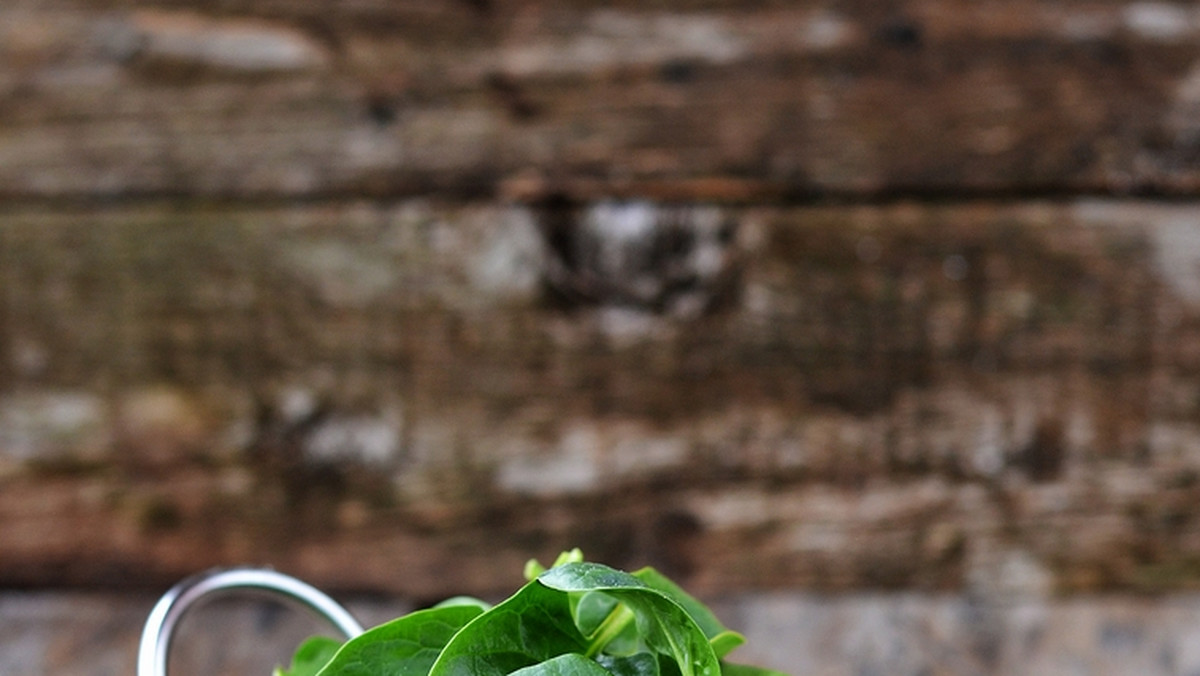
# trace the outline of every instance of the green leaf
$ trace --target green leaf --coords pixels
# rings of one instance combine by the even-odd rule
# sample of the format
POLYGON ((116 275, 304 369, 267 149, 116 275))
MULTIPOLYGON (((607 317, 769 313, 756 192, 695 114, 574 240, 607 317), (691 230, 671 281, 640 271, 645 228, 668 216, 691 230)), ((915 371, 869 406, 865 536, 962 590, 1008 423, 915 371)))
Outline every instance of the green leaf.
POLYGON ((488 603, 480 599, 469 596, 455 596, 446 599, 431 607, 436 608, 442 608, 460 606, 473 606, 478 608, 482 611, 489 610, 492 606, 488 603))
POLYGON ((290 669, 284 670, 281 666, 275 669, 273 676, 315 676, 330 660, 342 645, 342 642, 325 636, 314 636, 304 641, 297 649, 293 656, 290 669))
POLYGON ((526 563, 524 567, 523 573, 525 581, 532 581, 547 569, 536 559, 531 558, 526 563))
POLYGON ((723 658, 736 648, 745 643, 745 637, 739 633, 727 630, 709 638, 714 653, 719 659, 723 658))
POLYGON ((588 638, 589 644, 588 656, 594 656, 602 649, 610 655, 631 655, 643 649, 637 633, 634 615, 610 595, 602 591, 569 593, 577 627, 588 638))
POLYGON ((701 602, 689 594, 676 584, 653 568, 647 567, 634 572, 633 576, 642 581, 648 586, 661 592, 670 598, 683 608, 702 630, 708 639, 712 639, 718 635, 728 631, 714 614, 701 602))
POLYGON ((573 605, 575 620, 580 632, 586 636, 591 636, 611 614, 617 607, 618 601, 610 595, 600 592, 588 592, 577 595, 573 600, 573 605))
POLYGON ((615 676, 660 676, 658 659, 651 653, 643 652, 628 656, 620 656, 602 655, 597 657, 597 661, 615 676))
POLYGON ((523 668, 511 673, 510 676, 612 676, 612 673, 596 662, 577 653, 568 653, 535 665, 523 668))
POLYGON ((745 641, 741 635, 726 629, 707 607, 649 567, 631 575, 602 565, 583 562, 577 549, 562 553, 548 570, 532 559, 526 567, 526 575, 537 575, 514 595, 495 607, 472 597, 456 597, 375 628, 341 645, 329 638, 309 639, 298 649, 290 669, 277 668, 273 676, 785 676, 777 671, 721 662, 726 654, 745 641))
MULTIPOLYGON (((552 564, 551 568, 568 563, 581 562, 585 559, 582 552, 577 546, 571 550, 562 552, 560 554, 552 564)), ((538 561, 531 558, 526 562, 523 572, 526 581, 532 581, 548 569, 538 561)))
POLYGON ((581 549, 577 547, 567 551, 562 552, 556 559, 551 568, 561 566, 570 563, 576 563, 584 561, 584 557, 581 549))
POLYGON ((426 676, 441 651, 462 628, 483 613, 477 605, 453 605, 445 607, 420 610, 374 628, 347 642, 333 657, 325 668, 320 671, 321 676, 426 676))
POLYGON ((746 665, 721 662, 721 672, 722 676, 789 676, 783 672, 746 665))
POLYGON ((585 653, 588 643, 575 625, 571 612, 568 595, 534 581, 528 583, 515 594, 463 627, 446 646, 429 671, 429 676, 504 676, 520 669, 542 663, 567 653, 585 653))
POLYGON ((623 572, 602 564, 587 562, 577 562, 555 567, 542 574, 537 580, 543 584, 552 588, 570 592, 605 591, 616 589, 625 589, 632 588, 649 589, 649 585, 628 573, 623 572))
POLYGON ((686 611, 665 593, 649 586, 641 580, 629 574, 596 563, 570 563, 547 570, 537 580, 550 588, 570 593, 577 592, 603 591, 616 599, 633 613, 639 635, 647 647, 673 660, 683 676, 718 676, 719 663, 705 634, 686 611))

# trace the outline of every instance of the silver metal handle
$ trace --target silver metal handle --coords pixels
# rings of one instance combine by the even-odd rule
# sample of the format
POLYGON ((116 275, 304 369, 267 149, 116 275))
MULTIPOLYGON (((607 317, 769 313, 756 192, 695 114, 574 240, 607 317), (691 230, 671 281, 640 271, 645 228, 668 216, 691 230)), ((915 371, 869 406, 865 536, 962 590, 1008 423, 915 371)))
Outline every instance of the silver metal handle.
POLYGON ((330 623, 349 639, 363 633, 363 628, 346 609, 321 591, 302 581, 269 569, 246 568, 212 570, 183 580, 163 595, 151 611, 144 626, 138 653, 137 676, 167 676, 169 650, 176 626, 185 613, 201 599, 220 592, 245 590, 265 592, 295 602, 330 623))

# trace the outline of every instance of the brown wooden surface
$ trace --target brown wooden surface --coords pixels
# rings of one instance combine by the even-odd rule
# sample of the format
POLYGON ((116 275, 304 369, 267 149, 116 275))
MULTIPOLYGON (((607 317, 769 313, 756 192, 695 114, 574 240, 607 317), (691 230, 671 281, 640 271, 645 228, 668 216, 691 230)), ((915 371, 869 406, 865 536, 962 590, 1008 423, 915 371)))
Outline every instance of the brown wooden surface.
POLYGON ((509 588, 523 560, 577 544, 614 565, 657 564, 707 593, 753 589, 975 588, 1016 557, 1037 590, 1180 590, 1200 581, 1198 521, 1200 222, 1196 209, 1200 128, 1200 22, 1186 3, 1105 1, 601 2, 227 0, 222 2, 61 0, 0 5, 0 586, 161 585, 209 564, 271 562, 332 588, 385 589, 417 598, 509 588))
POLYGON ((358 2, 329 7, 313 2, 105 2, 78 0, 0 8, 6 39, 0 53, 0 192, 19 198, 115 198, 142 195, 248 198, 420 194, 532 196, 559 191, 653 193, 656 188, 703 198, 718 185, 713 197, 775 200, 827 196, 1106 193, 1195 194, 1198 119, 1197 30, 1186 6, 1143 2, 851 2, 832 8, 805 2, 716 3, 358 2))
POLYGON ((4 284, 0 329, 9 355, 0 405, 4 454, 0 456, 0 582, 11 585, 159 585, 208 565, 267 561, 333 589, 384 589, 416 598, 509 589, 525 559, 575 545, 614 565, 657 564, 704 593, 756 588, 959 588, 1015 550, 1030 558, 1054 590, 1175 589, 1196 583, 1197 538, 1197 261, 1190 206, 1090 200, 681 210, 639 202, 563 212, 490 204, 335 202, 273 207, 162 204, 69 211, 28 206, 5 211, 0 247, 4 284), (585 264, 590 227, 641 213, 669 234, 672 222, 714 232, 610 278, 601 258, 585 264), (573 222, 565 243, 552 225, 573 222), (638 296, 639 278, 659 293, 638 296))

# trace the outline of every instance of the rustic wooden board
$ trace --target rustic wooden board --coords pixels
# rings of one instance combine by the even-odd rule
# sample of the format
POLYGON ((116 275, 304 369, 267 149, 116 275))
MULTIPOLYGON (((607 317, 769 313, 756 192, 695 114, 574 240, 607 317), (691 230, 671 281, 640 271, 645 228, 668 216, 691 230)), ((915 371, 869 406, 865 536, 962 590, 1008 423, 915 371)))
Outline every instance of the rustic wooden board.
POLYGON ((0 585, 162 584, 210 563, 275 562, 330 587, 388 589, 416 597, 506 588, 525 557, 576 544, 615 564, 657 563, 700 589, 961 587, 1019 566, 1021 584, 1041 589, 1180 589, 1197 583, 1199 291, 1195 205, 1200 114, 1200 25, 1188 6, 1148 1, 811 2, 406 0, 323 3, 301 0, 143 1, 59 0, 0 8, 0 585))
POLYGON ((497 203, 451 204, 405 200, 250 207, 172 202, 90 209, 12 207, 0 215, 0 364, 0 584, 161 584, 206 565, 268 561, 335 589, 384 589, 420 598, 509 588, 524 559, 576 544, 616 566, 655 563, 705 593, 752 588, 958 588, 1019 553, 1037 589, 1172 589, 1196 584, 1200 392, 1197 307, 1200 297, 1193 206, 1124 201, 911 203, 790 208, 683 207, 635 201, 540 209, 497 203))
POLYGON ((1195 193, 1200 94, 1195 23, 1182 5, 1139 2, 853 2, 832 9, 811 2, 716 3, 358 2, 329 7, 311 2, 114 3, 74 0, 38 7, 14 5, 0 10, 6 40, 0 50, 0 192, 12 198, 110 198, 135 195, 258 198, 347 195, 499 195, 531 200, 550 194, 662 193, 691 198, 753 201, 911 194, 1195 193))

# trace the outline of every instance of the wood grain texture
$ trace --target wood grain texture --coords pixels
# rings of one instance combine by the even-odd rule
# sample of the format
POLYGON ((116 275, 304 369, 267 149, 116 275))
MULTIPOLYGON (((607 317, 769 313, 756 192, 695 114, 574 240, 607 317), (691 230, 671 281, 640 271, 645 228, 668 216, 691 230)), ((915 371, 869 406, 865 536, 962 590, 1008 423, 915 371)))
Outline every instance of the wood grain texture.
POLYGON ((165 584, 206 565, 268 561, 335 589, 384 589, 417 598, 507 589, 524 559, 574 545, 615 566, 654 563, 708 594, 753 589, 966 589, 973 593, 1191 589, 1200 579, 1198 523, 1200 228, 1195 210, 1200 122, 1200 19, 1186 4, 1111 0, 842 2, 383 0, 54 0, 0 6, 0 586, 165 584))
POLYGON ((1194 23, 1185 9, 1165 3, 958 3, 944 0, 902 3, 844 3, 834 10, 812 3, 693 3, 623 4, 507 2, 347 3, 335 9, 307 2, 106 3, 77 1, 36 8, 15 5, 0 11, 9 39, 0 66, 0 186, 10 198, 107 198, 136 195, 256 198, 349 195, 536 195, 592 189, 646 194, 665 184, 696 198, 729 199, 729 193, 703 189, 735 181, 738 195, 774 199, 902 194, 1194 193, 1198 101, 1194 23))
POLYGON ((269 561, 336 589, 384 589, 418 598, 505 589, 525 558, 576 545, 615 566, 654 563, 706 593, 759 588, 961 588, 1018 553, 1036 563, 1020 583, 1038 590, 1175 589, 1196 583, 1197 398, 1195 217, 1188 206, 1090 200, 723 209, 622 201, 544 210, 502 204, 440 205, 419 201, 187 208, 175 202, 72 212, 29 206, 6 211, 0 246, 4 284, 0 329, 8 356, 0 409, 4 491, 0 491, 0 578, 12 585, 164 583, 206 565, 269 561))

